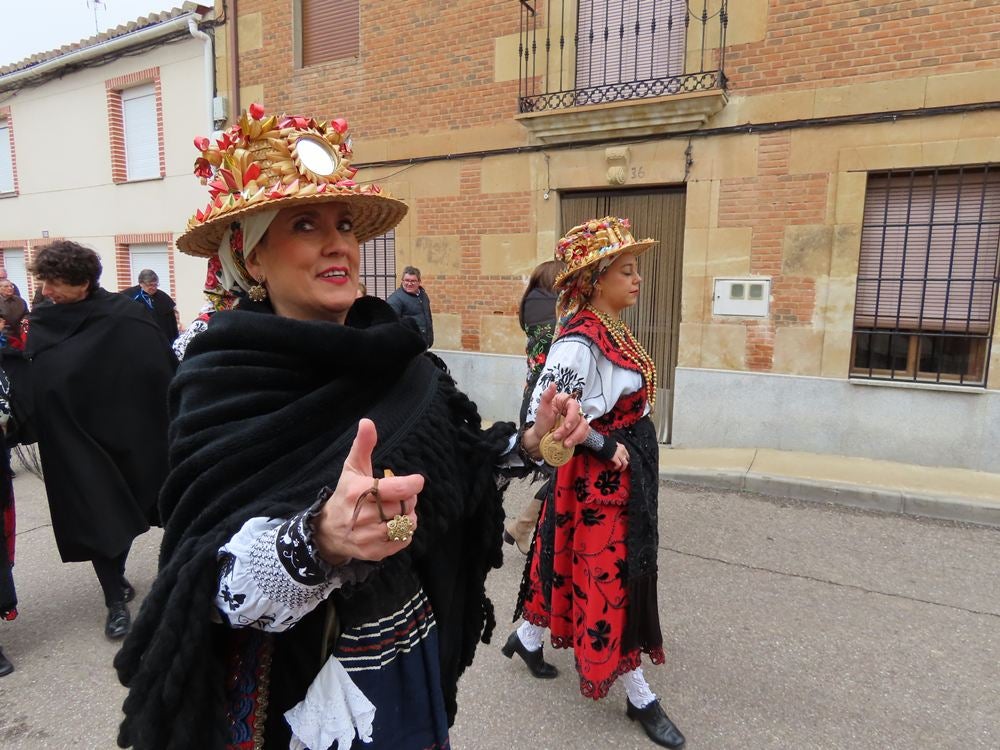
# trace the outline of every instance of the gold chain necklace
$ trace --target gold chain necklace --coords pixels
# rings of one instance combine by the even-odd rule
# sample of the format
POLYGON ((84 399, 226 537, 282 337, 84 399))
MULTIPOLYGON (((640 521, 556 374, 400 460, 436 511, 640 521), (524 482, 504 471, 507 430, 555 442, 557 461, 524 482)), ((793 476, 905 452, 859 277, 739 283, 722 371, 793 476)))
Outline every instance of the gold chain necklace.
POLYGON ((657 381, 655 364, 651 358, 623 320, 611 316, 588 304, 586 308, 598 318, 608 331, 623 356, 637 366, 647 387, 650 411, 655 405, 657 381))

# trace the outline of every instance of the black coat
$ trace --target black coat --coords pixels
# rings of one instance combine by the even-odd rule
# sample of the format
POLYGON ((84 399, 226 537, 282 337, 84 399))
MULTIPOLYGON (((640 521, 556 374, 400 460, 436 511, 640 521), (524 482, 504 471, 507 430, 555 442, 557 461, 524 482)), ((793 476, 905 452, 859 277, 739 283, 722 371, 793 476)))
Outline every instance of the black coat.
POLYGON ((99 288, 82 302, 38 306, 32 314, 27 348, 34 403, 34 418, 54 532, 63 562, 118 556, 155 518, 156 499, 167 472, 167 388, 173 374, 174 362, 168 346, 148 312, 121 296, 99 288))
POLYGON ((176 304, 170 296, 161 290, 157 290, 151 297, 153 308, 149 308, 143 300, 137 298, 142 288, 137 285, 124 290, 120 293, 127 298, 143 306, 153 317, 157 324, 163 332, 168 342, 172 343, 178 336, 178 325, 175 312, 176 304))
POLYGON ((401 286, 386 299, 389 305, 404 322, 409 320, 415 323, 428 348, 432 347, 434 338, 432 315, 429 296, 422 286, 417 295, 408 294, 401 286))
MULTIPOLYGON (((455 716, 458 677, 471 662, 480 638, 488 642, 495 618, 484 584, 488 569, 500 566, 503 513, 494 467, 515 429, 511 423, 496 423, 483 432, 475 406, 465 397, 411 328, 399 324, 384 302, 369 296, 354 304, 345 325, 286 319, 270 313, 268 304, 250 303, 215 315, 209 329, 193 339, 171 389, 171 471, 159 501, 165 524, 158 577, 115 661, 120 680, 129 687, 118 743, 144 750, 223 748, 229 728, 223 694, 232 631, 209 621, 219 572, 218 550, 252 516, 289 517, 309 506, 324 486, 335 487, 360 417, 369 415, 377 425, 379 440, 373 458, 375 467, 425 475, 418 530, 411 545, 383 561, 363 583, 343 587, 333 597, 340 626, 373 621, 394 611, 402 585, 416 574, 431 601, 439 634, 440 675, 449 723, 455 716)), ((323 663, 324 608, 316 608, 286 633, 274 634, 269 671, 269 697, 265 747, 288 747, 288 729, 281 714, 300 700, 323 663)))

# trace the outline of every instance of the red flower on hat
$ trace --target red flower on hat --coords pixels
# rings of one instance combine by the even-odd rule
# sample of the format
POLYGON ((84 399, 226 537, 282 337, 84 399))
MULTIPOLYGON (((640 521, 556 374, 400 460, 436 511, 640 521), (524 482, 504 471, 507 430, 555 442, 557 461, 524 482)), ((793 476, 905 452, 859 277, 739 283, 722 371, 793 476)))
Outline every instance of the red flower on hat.
POLYGON ((204 157, 200 157, 195 161, 194 174, 201 178, 211 178, 213 173, 210 163, 204 157))
POLYGON ((210 143, 210 139, 204 136, 196 136, 194 139, 194 146, 200 151, 204 151, 209 149, 210 143))
POLYGON ((258 178, 262 172, 258 162, 253 162, 245 171, 243 175, 243 184, 245 185, 249 182, 258 178))
POLYGON ((337 133, 343 135, 348 129, 348 124, 346 120, 342 118, 338 118, 331 121, 330 125, 337 133))
POLYGON ((261 104, 257 103, 251 103, 248 109, 249 114, 256 120, 260 120, 264 116, 265 112, 264 108, 261 104))

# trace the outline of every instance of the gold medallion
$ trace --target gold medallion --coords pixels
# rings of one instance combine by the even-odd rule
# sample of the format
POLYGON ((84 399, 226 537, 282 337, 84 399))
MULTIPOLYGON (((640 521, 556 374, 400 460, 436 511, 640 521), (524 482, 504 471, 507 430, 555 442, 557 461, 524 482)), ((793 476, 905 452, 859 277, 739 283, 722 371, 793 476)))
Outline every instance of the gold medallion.
POLYGON ((553 433, 563 422, 561 414, 557 420, 556 425, 542 437, 539 446, 539 450, 544 461, 551 466, 558 467, 565 465, 572 457, 574 453, 574 448, 566 448, 561 441, 558 441, 553 438, 553 433))

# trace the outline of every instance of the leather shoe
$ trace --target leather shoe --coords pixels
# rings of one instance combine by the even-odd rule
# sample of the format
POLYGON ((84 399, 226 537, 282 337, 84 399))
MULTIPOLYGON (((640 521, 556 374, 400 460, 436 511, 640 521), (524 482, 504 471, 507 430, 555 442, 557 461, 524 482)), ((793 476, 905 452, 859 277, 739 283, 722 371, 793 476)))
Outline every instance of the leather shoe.
POLYGON ((536 651, 529 651, 524 646, 515 630, 511 634, 502 648, 502 653, 508 658, 512 658, 513 654, 517 653, 527 666, 530 672, 534 677, 542 679, 552 679, 559 675, 556 667, 544 661, 543 656, 543 646, 536 651))
POLYGON ((6 676, 14 671, 14 666, 7 657, 3 653, 0 649, 0 677, 6 676))
POLYGON ((110 603, 112 604, 108 605, 108 614, 105 629, 105 633, 106 637, 112 640, 117 640, 123 638, 129 631, 131 623, 131 619, 129 611, 124 601, 110 603))
POLYGON ((658 699, 641 709, 636 707, 627 699, 626 714, 629 719, 639 721, 649 738, 655 743, 661 746, 675 749, 683 747, 686 741, 684 736, 665 713, 658 699))
POLYGON ((136 592, 134 588, 124 575, 121 578, 121 584, 124 601, 127 603, 132 601, 135 597, 136 592))

